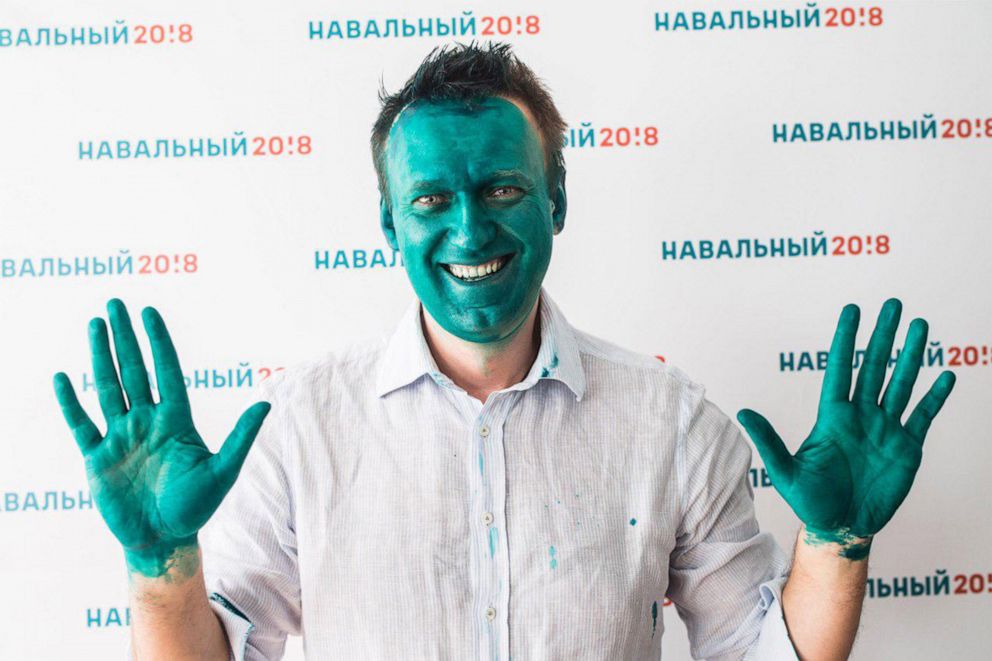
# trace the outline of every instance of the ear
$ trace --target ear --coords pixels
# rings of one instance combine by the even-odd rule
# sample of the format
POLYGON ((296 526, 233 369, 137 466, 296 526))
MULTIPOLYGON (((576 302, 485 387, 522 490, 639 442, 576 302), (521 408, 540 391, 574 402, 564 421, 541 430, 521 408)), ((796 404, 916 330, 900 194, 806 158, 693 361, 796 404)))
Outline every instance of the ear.
POLYGON ((394 226, 392 213, 389 207, 388 203, 384 197, 380 196, 380 226, 388 244, 394 251, 399 249, 394 226))
POLYGON ((565 171, 562 167, 558 183, 551 197, 551 212, 553 227, 553 232, 556 236, 563 230, 567 208, 567 199, 565 187, 565 171))

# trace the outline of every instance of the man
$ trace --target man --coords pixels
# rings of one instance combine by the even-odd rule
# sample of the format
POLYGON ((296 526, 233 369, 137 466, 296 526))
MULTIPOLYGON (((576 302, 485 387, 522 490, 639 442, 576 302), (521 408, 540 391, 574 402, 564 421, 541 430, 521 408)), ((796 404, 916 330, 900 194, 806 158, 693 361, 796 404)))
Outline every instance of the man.
POLYGON ((372 138, 383 233, 402 257, 417 297, 389 342, 362 345, 295 366, 262 386, 265 401, 248 408, 218 454, 211 454, 193 426, 178 359, 159 313, 148 307, 142 315, 151 342, 161 402, 155 403, 126 309, 116 298, 107 305, 121 374, 119 383, 104 322, 94 318, 90 330, 96 385, 109 430, 103 436, 82 410, 64 373, 54 378, 58 399, 85 457, 93 498, 124 550, 131 580, 133 650, 139 659, 268 659, 281 657, 287 634, 302 634, 309 658, 658 659, 663 628, 658 606, 668 595, 686 624, 695 658, 845 659, 858 626, 871 539, 904 500, 920 462, 923 437, 953 385, 953 374, 943 373, 903 426, 901 419, 917 375, 928 329, 915 319, 885 395, 880 394, 901 310, 897 300, 884 304, 852 397, 851 368, 859 310, 845 307, 832 345, 816 426, 794 457, 758 413, 740 412, 776 486, 804 522, 791 563, 755 520, 748 471, 751 453, 738 430, 682 372, 573 329, 541 285, 567 210, 561 119, 543 85, 503 46, 435 49, 399 93, 385 98, 372 138))

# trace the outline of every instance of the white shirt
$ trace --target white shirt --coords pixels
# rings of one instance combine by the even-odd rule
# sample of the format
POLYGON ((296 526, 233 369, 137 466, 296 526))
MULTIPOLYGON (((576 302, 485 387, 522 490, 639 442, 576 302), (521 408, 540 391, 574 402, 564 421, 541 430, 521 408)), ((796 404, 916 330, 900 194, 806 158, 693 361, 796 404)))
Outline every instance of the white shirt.
POLYGON ((355 346, 287 369, 262 383, 260 397, 273 405, 234 487, 201 535, 208 591, 238 660, 280 659, 287 634, 302 634, 308 659, 660 659, 664 598, 669 596, 687 626, 693 657, 719 659, 796 659, 778 604, 789 561, 769 533, 759 533, 748 474, 752 452, 736 426, 684 374, 652 357, 631 352, 572 328, 543 289, 539 309, 541 346, 536 360, 524 381, 492 394, 483 405, 441 374, 424 340, 419 301, 414 301, 390 340, 355 346))

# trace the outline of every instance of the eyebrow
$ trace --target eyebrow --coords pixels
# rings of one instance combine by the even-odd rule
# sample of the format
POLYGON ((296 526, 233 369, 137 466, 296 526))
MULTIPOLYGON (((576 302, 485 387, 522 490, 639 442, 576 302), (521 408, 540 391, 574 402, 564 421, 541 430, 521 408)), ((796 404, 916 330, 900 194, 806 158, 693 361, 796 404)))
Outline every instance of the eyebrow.
POLYGON ((497 170, 490 173, 487 179, 511 178, 521 180, 528 183, 532 183, 530 178, 520 170, 512 169, 506 170, 497 170))
MULTIPOLYGON (((528 184, 533 184, 532 180, 520 170, 514 169, 503 169, 490 172, 485 178, 486 182, 496 179, 514 179, 522 181, 528 184)), ((413 192, 424 190, 437 190, 446 188, 445 182, 439 179, 429 179, 414 182, 410 190, 413 192)))
POLYGON ((417 191, 425 189, 436 189, 445 188, 443 181, 435 179, 430 180, 424 180, 416 181, 411 187, 411 191, 417 191))

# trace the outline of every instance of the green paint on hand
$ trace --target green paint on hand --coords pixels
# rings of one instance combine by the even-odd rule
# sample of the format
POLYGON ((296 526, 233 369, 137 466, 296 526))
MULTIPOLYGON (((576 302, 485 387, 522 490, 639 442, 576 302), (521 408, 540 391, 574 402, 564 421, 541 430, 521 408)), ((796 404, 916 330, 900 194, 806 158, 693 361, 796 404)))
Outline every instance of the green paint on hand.
POLYGON ((828 356, 816 424, 793 456, 769 422, 756 412, 744 408, 737 416, 759 451, 773 484, 806 526, 808 544, 835 543, 841 545, 840 555, 855 560, 867 558, 872 536, 887 524, 907 495, 921 462, 923 442, 931 423, 949 395, 955 382, 954 373, 943 371, 905 422, 901 422, 922 364, 928 329, 926 321, 917 318, 910 324, 905 343, 884 394, 882 388, 901 313, 901 303, 895 298, 884 303, 872 334, 852 393, 852 368, 860 313, 856 305, 848 305, 842 311, 828 356))
POLYGON ((98 399, 109 429, 103 436, 79 403, 68 377, 61 371, 54 376, 55 397, 84 457, 88 482, 96 505, 109 528, 124 548, 127 565, 131 573, 170 580, 192 575, 200 564, 197 553, 197 533, 213 514, 233 483, 271 405, 260 401, 245 411, 220 451, 212 454, 193 425, 187 391, 177 354, 161 316, 154 308, 145 308, 141 314, 152 348, 160 400, 153 401, 148 375, 126 308, 119 299, 112 299, 107 305, 120 372, 114 362, 105 321, 94 317, 88 328, 98 399))

